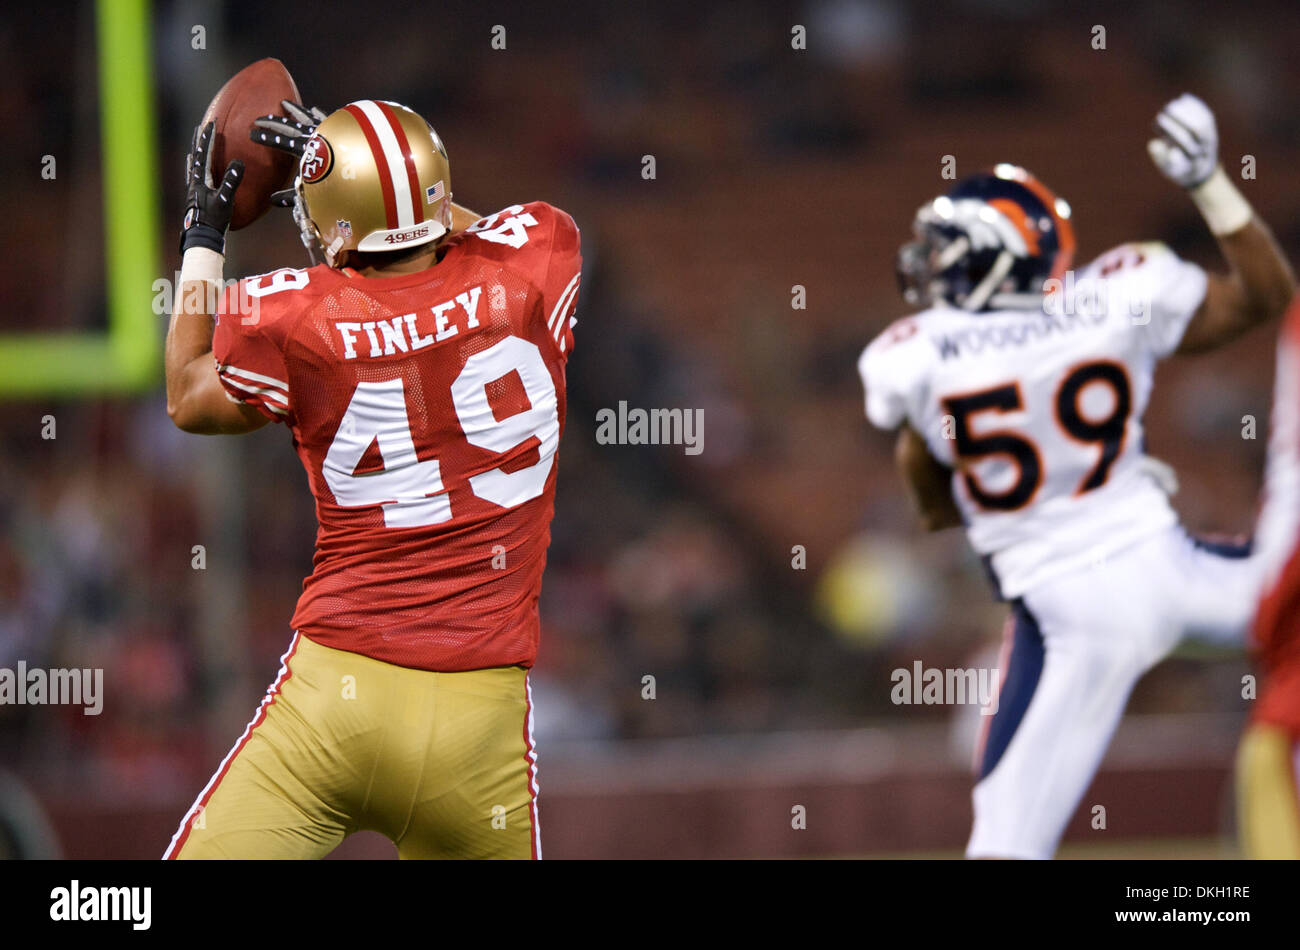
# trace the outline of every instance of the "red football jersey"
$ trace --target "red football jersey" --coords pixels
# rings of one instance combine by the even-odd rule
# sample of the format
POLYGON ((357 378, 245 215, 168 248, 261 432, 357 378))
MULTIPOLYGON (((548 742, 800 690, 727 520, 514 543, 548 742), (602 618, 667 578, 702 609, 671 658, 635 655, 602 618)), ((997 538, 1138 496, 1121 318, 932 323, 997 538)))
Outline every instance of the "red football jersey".
POLYGON ((452 238, 438 264, 416 274, 370 279, 344 268, 283 269, 244 280, 229 289, 212 341, 220 378, 230 396, 289 426, 315 498, 319 525, 314 563, 292 620, 293 627, 320 643, 407 667, 457 671, 534 662, 539 639, 538 601, 553 511, 557 446, 565 422, 565 373, 581 267, 579 234, 569 215, 542 202, 506 207, 452 238), (249 294, 253 311, 240 315, 233 294, 249 294))
POLYGON ((1254 540, 1265 574, 1253 632, 1258 663, 1262 675, 1261 688, 1253 713, 1256 719, 1284 727, 1300 738, 1300 299, 1287 311, 1279 337, 1264 500, 1254 540))

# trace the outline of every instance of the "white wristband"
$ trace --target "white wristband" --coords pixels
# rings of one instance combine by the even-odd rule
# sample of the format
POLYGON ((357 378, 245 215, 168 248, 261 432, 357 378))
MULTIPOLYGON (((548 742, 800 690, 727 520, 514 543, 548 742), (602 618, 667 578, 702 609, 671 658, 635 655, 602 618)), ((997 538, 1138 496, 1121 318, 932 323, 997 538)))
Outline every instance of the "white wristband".
POLYGON ((179 279, 181 286, 188 281, 202 281, 220 286, 223 279, 224 256, 210 249, 199 247, 192 247, 184 252, 179 279))
POLYGON ((1244 227, 1253 218, 1253 209, 1226 174, 1222 166, 1218 166, 1207 180, 1189 191, 1190 196, 1200 211, 1212 233, 1218 236, 1230 234, 1244 227))

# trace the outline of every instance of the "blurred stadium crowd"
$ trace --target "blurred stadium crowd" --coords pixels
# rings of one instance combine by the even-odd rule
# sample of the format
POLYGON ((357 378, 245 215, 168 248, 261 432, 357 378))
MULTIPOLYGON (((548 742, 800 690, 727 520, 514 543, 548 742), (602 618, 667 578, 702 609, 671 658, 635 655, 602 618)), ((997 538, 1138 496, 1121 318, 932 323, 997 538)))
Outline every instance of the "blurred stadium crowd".
MULTIPOLYGON (((913 662, 960 667, 995 648, 1003 617, 961 535, 920 536, 894 475, 889 438, 868 431, 854 362, 863 344, 904 310, 894 288, 893 256, 919 203, 943 189, 941 158, 953 154, 960 175, 1003 160, 1025 164, 1072 202, 1083 261, 1123 240, 1165 238, 1182 254, 1216 267, 1215 248, 1190 203, 1163 183, 1143 152, 1152 113, 1168 95, 1193 89, 1218 109, 1225 155, 1252 152, 1259 175, 1243 189, 1300 261, 1300 70, 1292 53, 1300 32, 1288 3, 1263 3, 1230 21, 1158 3, 1103 3, 1085 14, 1049 12, 1050 4, 841 0, 761 4, 566 4, 562 11, 395 2, 362 17, 324 16, 320 3, 281 2, 273 18, 250 2, 158 4, 155 30, 164 260, 159 274, 175 269, 182 160, 192 124, 225 77, 262 55, 283 59, 309 103, 330 109, 366 95, 403 101, 431 117, 449 148, 456 199, 481 212, 539 197, 569 210, 582 228, 586 261, 551 551, 542 597, 543 646, 535 678, 541 739, 625 738, 831 727, 945 716, 944 710, 890 705, 888 671, 913 662), (690 457, 674 446, 598 446, 594 414, 623 400, 630 406, 704 409, 704 453, 690 457), (1092 25, 1112 23, 1104 51, 1092 48, 1092 25), (808 50, 791 49, 791 25, 807 25, 808 50), (191 48, 193 23, 206 24, 206 50, 191 48), (643 675, 656 677, 656 701, 641 699, 643 675), (489 46, 496 23, 506 26, 506 50, 489 46), (796 284, 806 289, 806 309, 791 308, 796 284)), ((192 796, 251 712, 290 638, 289 615, 310 563, 314 513, 287 435, 274 426, 243 440, 207 441, 171 429, 159 390, 137 398, 50 399, 12 404, 0 415, 0 664, 105 668, 104 714, 0 706, 0 760, 39 788, 164 798, 192 796), (55 417, 57 439, 41 439, 43 416, 55 417)), ((93 49, 90 5, 14 10, 0 29, 0 53, 18 68, 0 89, 0 123, 19 138, 0 154, 0 191, 10 226, 0 232, 0 332, 103 325, 94 63, 60 56, 69 38, 93 49), (59 178, 39 180, 41 155, 59 156, 59 178)), ((1214 357, 1173 362, 1161 372, 1148 422, 1150 449, 1180 472, 1177 506, 1193 529, 1241 533, 1251 525, 1262 466, 1272 368, 1272 334, 1263 333, 1214 357), (1256 417, 1259 438, 1242 439, 1243 416, 1256 417)), ((1238 711, 1242 656, 1207 664, 1168 663, 1140 687, 1133 709, 1238 711)), ((307 263, 289 218, 270 216, 231 238, 227 275, 307 263)))

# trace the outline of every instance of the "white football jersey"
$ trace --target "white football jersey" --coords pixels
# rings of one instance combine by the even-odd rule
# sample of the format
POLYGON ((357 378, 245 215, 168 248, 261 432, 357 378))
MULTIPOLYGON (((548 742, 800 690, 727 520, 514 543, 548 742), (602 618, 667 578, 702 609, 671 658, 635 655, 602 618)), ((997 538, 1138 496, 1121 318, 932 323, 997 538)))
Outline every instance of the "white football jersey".
POLYGON ((905 423, 919 432, 938 461, 954 469, 952 488, 974 549, 988 559, 1004 597, 1015 598, 1046 579, 1099 560, 1177 522, 1165 493, 1144 465, 1143 414, 1148 404, 1156 361, 1174 352, 1206 292, 1206 274, 1159 242, 1119 246, 1068 278, 1035 309, 973 313, 943 305, 895 322, 867 347, 859 359, 869 421, 890 431, 905 423))

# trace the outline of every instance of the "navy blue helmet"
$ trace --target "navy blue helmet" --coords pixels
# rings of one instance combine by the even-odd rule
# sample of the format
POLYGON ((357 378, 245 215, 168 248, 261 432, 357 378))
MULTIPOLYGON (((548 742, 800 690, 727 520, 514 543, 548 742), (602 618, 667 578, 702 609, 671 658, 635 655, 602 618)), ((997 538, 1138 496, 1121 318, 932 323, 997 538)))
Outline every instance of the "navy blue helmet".
POLYGON ((913 227, 916 239, 900 247, 896 269, 904 298, 914 306, 931 306, 941 301, 971 311, 1040 305, 1046 280, 1062 278, 1071 263, 1075 245, 1068 204, 1021 167, 1001 163, 993 169, 962 180, 947 194, 924 205, 917 213, 913 227))

